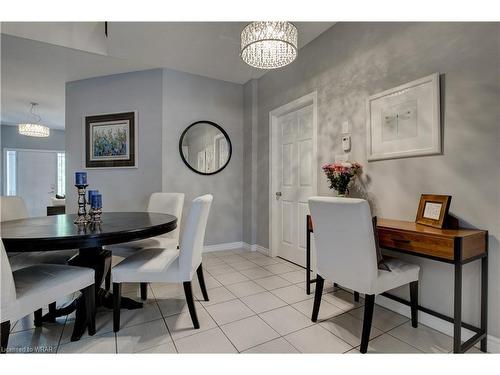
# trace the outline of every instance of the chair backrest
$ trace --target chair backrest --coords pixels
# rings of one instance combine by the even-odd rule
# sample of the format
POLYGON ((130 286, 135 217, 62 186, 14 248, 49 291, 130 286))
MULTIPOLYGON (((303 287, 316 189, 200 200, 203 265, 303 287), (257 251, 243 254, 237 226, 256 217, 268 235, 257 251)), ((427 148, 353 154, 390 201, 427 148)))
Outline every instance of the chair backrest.
POLYGON ((175 193, 157 192, 151 194, 149 201, 148 208, 148 212, 155 213, 159 213, 170 214, 177 217, 177 228, 173 231, 160 235, 159 237, 171 238, 179 241, 179 236, 181 224, 183 207, 184 203, 184 193, 175 193))
POLYGON ((179 263, 180 275, 184 281, 190 281, 194 271, 197 269, 201 262, 204 243, 205 233, 210 208, 213 200, 213 196, 208 194, 197 198, 193 200, 184 228, 180 248, 179 263))
POLYGON ((317 254, 317 273, 324 278, 356 291, 363 293, 371 291, 378 275, 375 244, 372 220, 369 204, 366 200, 350 198, 313 197, 308 200, 313 224, 315 245, 317 254))
POLYGON ((0 305, 2 309, 11 303, 16 300, 16 291, 12 271, 8 257, 2 241, 0 238, 1 255, 0 253, 1 269, 1 282, 0 286, 1 290, 0 305))
POLYGON ((15 196, 1 196, 0 199, 1 221, 7 221, 28 218, 29 216, 28 211, 26 205, 24 201, 21 197, 15 196))

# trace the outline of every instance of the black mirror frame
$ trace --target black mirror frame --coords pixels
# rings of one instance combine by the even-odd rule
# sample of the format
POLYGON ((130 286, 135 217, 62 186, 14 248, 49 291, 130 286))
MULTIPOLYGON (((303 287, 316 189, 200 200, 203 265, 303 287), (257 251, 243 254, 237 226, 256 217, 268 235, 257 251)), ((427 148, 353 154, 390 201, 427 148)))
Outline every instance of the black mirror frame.
POLYGON ((197 174, 204 175, 211 175, 216 174, 222 171, 229 163, 231 159, 232 153, 232 144, 230 139, 226 131, 219 125, 214 122, 206 120, 202 120, 193 123, 188 126, 183 132, 179 140, 179 151, 181 158, 187 167, 197 174), (183 139, 188 130, 192 127, 200 123, 204 123, 209 124, 217 128, 224 136, 228 143, 228 158, 225 164, 220 168, 216 171, 207 173, 205 172, 201 172, 192 167, 189 163, 185 158, 182 151, 182 145, 183 139))

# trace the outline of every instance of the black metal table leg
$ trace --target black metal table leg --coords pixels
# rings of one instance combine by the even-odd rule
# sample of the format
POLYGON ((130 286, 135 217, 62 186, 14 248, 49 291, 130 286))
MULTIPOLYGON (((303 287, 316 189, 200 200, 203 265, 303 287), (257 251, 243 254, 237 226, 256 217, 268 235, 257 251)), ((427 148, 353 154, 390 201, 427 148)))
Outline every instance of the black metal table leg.
POLYGON ((485 333, 485 337, 481 340, 480 345, 480 350, 483 352, 487 352, 487 325, 488 303, 488 233, 486 233, 486 256, 482 258, 481 263, 481 330, 485 333))
POLYGON ((459 260, 455 262, 454 269, 454 322, 453 351, 455 353, 461 353, 461 337, 462 315, 462 265, 459 260))
POLYGON ((306 294, 310 296, 311 290, 311 277, 310 273, 311 265, 311 243, 310 234, 311 234, 309 229, 307 217, 306 218, 306 294))

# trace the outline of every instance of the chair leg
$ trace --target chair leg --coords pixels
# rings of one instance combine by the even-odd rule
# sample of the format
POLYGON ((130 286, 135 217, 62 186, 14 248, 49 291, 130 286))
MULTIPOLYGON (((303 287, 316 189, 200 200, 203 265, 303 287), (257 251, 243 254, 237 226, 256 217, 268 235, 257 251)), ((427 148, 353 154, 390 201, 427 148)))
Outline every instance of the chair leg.
POLYGON ((364 313, 363 328, 361 341, 360 352, 364 354, 367 352, 368 345, 370 334, 374 309, 375 295, 365 295, 365 302, 364 313))
POLYGON ((48 304, 49 310, 49 315, 52 317, 54 317, 54 322, 55 320, 56 309, 57 305, 56 307, 56 302, 55 302, 48 304))
POLYGON ((141 281, 140 286, 140 290, 141 300, 146 301, 148 297, 147 298, 148 283, 142 283, 141 281))
POLYGON ((188 281, 183 283, 186 299, 191 318, 195 329, 199 329, 200 327, 197 315, 192 291, 191 283, 192 282, 188 281))
POLYGON ((95 300, 95 283, 83 289, 82 292, 85 302, 85 306, 87 322, 88 330, 89 335, 91 336, 95 335, 96 331, 95 322, 96 309, 95 300))
POLYGON ((42 309, 40 308, 34 312, 34 326, 37 327, 41 327, 42 325, 42 309))
POLYGON ((120 328, 120 316, 121 294, 121 283, 113 283, 113 328, 114 332, 118 332, 120 328))
POLYGON ((410 289, 410 297, 411 311, 411 315, 412 327, 417 328, 418 326, 418 280, 413 282, 409 283, 410 289))
POLYGON ((108 271, 105 277, 105 290, 108 291, 110 290, 111 286, 111 273, 112 272, 108 271))
POLYGON ((318 317, 320 306, 321 300, 324 284, 324 280, 318 273, 316 280, 315 296, 314 300, 312 316, 311 318, 312 322, 316 322, 318 317))
POLYGON ((6 321, 1 323, 0 333, 1 337, 0 344, 0 352, 1 354, 5 354, 7 352, 8 342, 11 327, 10 322, 11 321, 6 321))
POLYGON ((197 275, 201 290, 205 301, 209 301, 209 299, 207 291, 205 282, 204 277, 202 265, 201 263, 197 270, 197 275))
POLYGON ((359 292, 354 291, 354 300, 355 302, 359 302, 359 297, 360 299, 359 292))

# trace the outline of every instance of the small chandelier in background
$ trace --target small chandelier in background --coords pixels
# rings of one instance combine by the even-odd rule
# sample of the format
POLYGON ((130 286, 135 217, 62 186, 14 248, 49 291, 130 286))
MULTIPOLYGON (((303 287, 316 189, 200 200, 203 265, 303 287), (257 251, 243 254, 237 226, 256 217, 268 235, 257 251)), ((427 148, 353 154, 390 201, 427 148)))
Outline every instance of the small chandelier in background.
POLYGON ((289 22, 275 21, 269 21, 267 22, 253 22, 246 26, 241 33, 241 57, 250 66, 263 69, 273 69, 282 67, 288 65, 296 59, 298 53, 297 44, 297 30, 296 26, 289 22))
POLYGON ((39 104, 34 102, 30 102, 31 106, 30 113, 31 117, 26 123, 22 123, 18 124, 18 130, 19 134, 34 137, 49 137, 50 133, 50 129, 46 126, 41 124, 40 125, 41 117, 35 113, 34 108, 39 104), (34 118, 36 120, 33 122, 31 122, 31 118, 34 118))

